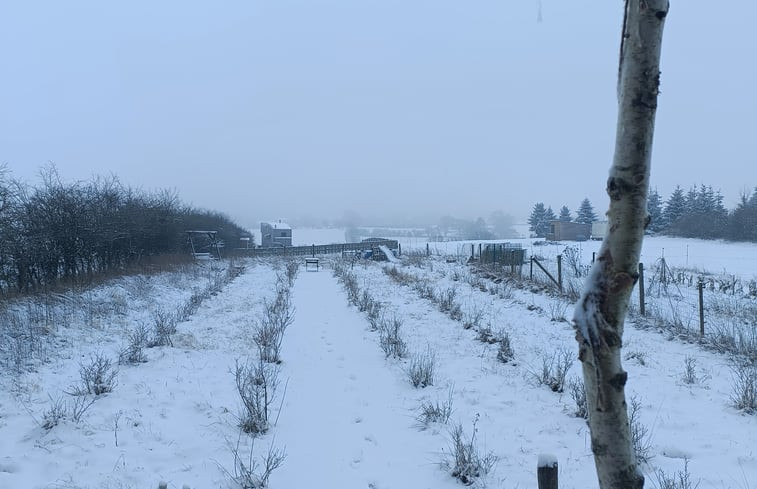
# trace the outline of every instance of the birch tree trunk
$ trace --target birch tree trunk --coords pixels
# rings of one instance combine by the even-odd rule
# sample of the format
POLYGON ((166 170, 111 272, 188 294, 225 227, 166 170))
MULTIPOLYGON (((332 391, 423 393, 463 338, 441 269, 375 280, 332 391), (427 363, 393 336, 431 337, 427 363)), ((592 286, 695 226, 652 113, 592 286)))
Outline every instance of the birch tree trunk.
POLYGON ((646 207, 655 116, 660 76, 659 65, 663 27, 669 6, 668 0, 626 0, 620 52, 618 83, 618 103, 619 107, 614 158, 607 184, 610 203, 608 214, 608 230, 575 312, 574 320, 588 403, 592 450, 601 489, 642 489, 645 480, 638 466, 632 446, 624 388, 628 377, 621 364, 623 327, 631 293, 638 278, 638 263, 644 231, 648 219, 646 207))

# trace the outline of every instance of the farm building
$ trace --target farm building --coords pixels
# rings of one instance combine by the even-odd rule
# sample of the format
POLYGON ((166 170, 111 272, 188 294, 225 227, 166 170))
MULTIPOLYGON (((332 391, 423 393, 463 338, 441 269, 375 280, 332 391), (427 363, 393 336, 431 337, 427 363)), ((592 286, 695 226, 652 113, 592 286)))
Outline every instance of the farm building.
POLYGON ((280 220, 276 222, 261 222, 260 228, 261 230, 261 247, 265 248, 278 247, 292 247, 292 228, 288 225, 280 220))
POLYGON ((546 236, 547 239, 553 241, 560 241, 564 240, 571 241, 584 241, 589 239, 591 235, 592 226, 589 224, 555 220, 550 222, 550 230, 546 236))

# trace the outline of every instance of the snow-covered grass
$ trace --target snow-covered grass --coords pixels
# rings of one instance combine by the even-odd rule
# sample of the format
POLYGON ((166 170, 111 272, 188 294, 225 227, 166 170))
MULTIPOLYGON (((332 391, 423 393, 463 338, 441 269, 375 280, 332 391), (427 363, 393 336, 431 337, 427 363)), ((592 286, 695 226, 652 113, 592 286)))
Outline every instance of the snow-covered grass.
MULTIPOLYGON (((0 488, 154 488, 164 481, 167 487, 294 487, 453 488, 464 482, 487 487, 535 487, 538 454, 550 453, 558 457, 560 488, 597 488, 587 428, 581 409, 580 363, 575 356, 571 302, 548 285, 480 273, 460 260, 415 255, 404 264, 330 261, 331 270, 300 272, 286 262, 250 261, 233 266, 212 262, 171 274, 123 278, 87 291, 6 306, 3 319, 17 321, 5 329, 0 397, 0 488), (277 341, 277 358, 261 363, 259 329, 279 297, 286 282, 292 314, 277 341), (243 415, 249 412, 239 390, 260 385, 256 367, 277 374, 268 392, 249 390, 263 430, 246 430, 243 415), (118 362, 143 327, 142 362, 118 362), (148 347, 157 323, 168 325, 166 342, 148 347), (27 338, 12 335, 33 325, 27 338), (81 395, 69 395, 78 385, 81 395)), ((757 419, 747 407, 754 398, 754 366, 657 328, 645 322, 625 330, 624 355, 640 448, 644 450, 648 488, 686 477, 692 487, 744 489, 757 479, 757 458, 753 453, 757 419)), ((718 310, 753 327, 749 314, 733 313, 749 307, 735 295, 722 295, 718 310)))

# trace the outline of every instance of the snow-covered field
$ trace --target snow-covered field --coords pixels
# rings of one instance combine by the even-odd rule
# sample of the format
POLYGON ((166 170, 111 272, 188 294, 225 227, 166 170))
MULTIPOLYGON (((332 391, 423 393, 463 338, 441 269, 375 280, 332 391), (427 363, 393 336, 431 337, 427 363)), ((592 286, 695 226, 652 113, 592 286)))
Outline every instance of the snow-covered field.
MULTIPOLYGON (((162 480, 170 488, 235 488, 235 452, 245 463, 263 458, 272 447, 287 452, 282 465, 270 474, 270 488, 453 488, 462 485, 449 474, 450 430, 459 423, 468 440, 473 434, 481 454, 496 457, 494 468, 475 483, 494 488, 535 487, 537 457, 544 452, 558 457, 561 489, 597 487, 586 424, 574 414, 576 406, 568 390, 558 394, 535 380, 556 352, 576 350, 568 302, 537 288, 522 288, 475 279, 465 265, 434 256, 396 268, 438 293, 452 290, 463 317, 456 321, 411 286, 401 285, 384 273, 387 265, 370 262, 341 263, 371 299, 380 303, 386 318, 400 318, 409 355, 402 359, 386 358, 365 314, 348 304, 346 292, 331 270, 340 263, 327 259, 319 272, 300 271, 291 293, 296 316, 284 337, 269 432, 254 439, 238 428, 241 405, 234 378, 235 362, 256 361, 257 351, 251 335, 267 301, 272 301, 282 262, 247 261, 241 274, 228 282, 219 280, 218 263, 206 263, 180 273, 123 278, 83 293, 81 310, 68 308, 65 323, 47 326, 31 369, 5 365, 0 382, 0 488, 156 488, 162 480), (99 352, 115 362, 138 324, 153 324, 161 312, 176 310, 198 296, 205 298, 171 335, 172 345, 145 349, 146 363, 119 365, 114 390, 97 397, 76 422, 69 413, 50 429, 43 427, 52 407, 63 402, 68 411, 78 397, 67 394, 80 382, 80 368, 99 352), (436 369, 433 385, 414 389, 407 377, 413 357, 432 351, 436 369), (421 424, 418 418, 422 403, 445 403, 452 396, 452 414, 448 423, 421 424), (497 361, 498 345, 479 341, 486 328, 509 337, 515 357, 509 363, 497 361), (478 313, 480 317, 474 328, 462 327, 478 313), (85 309, 93 301, 103 307, 85 309)), ((629 394, 637 400, 640 426, 646 430, 648 487, 654 487, 656 469, 670 473, 688 468, 700 488, 750 488, 757 479, 757 418, 732 407, 732 374, 728 357, 647 329, 626 328, 625 351, 629 394), (684 382, 685 364, 693 362, 694 382, 684 382)), ((703 268, 737 274, 747 280, 757 275, 757 249, 751 246, 652 237, 645 242, 644 257, 664 256, 676 265, 703 268)), ((557 245, 537 246, 523 242, 547 258, 563 251, 557 245)), ((580 365, 572 354, 568 378, 578 377, 580 365)), ((599 243, 581 243, 582 255, 587 258, 599 243)), ((446 253, 457 254, 461 244, 440 243, 446 253)))

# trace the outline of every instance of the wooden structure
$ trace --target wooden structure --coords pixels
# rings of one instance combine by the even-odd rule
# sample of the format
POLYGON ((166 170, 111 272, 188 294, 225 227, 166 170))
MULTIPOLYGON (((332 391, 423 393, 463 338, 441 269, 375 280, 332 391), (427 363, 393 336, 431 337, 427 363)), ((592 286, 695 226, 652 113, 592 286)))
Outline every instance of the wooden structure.
POLYGON ((312 271, 313 266, 315 268, 314 272, 319 270, 319 259, 317 258, 306 258, 305 261, 305 270, 308 271, 312 271))
POLYGON ((554 220, 550 222, 550 229, 546 236, 546 239, 552 241, 583 241, 587 240, 591 237, 592 229, 591 224, 580 223, 565 221, 554 220))
POLYGON ((190 245, 192 256, 197 259, 221 259, 219 241, 217 238, 217 231, 201 230, 188 230, 184 232, 187 234, 187 239, 190 245))

